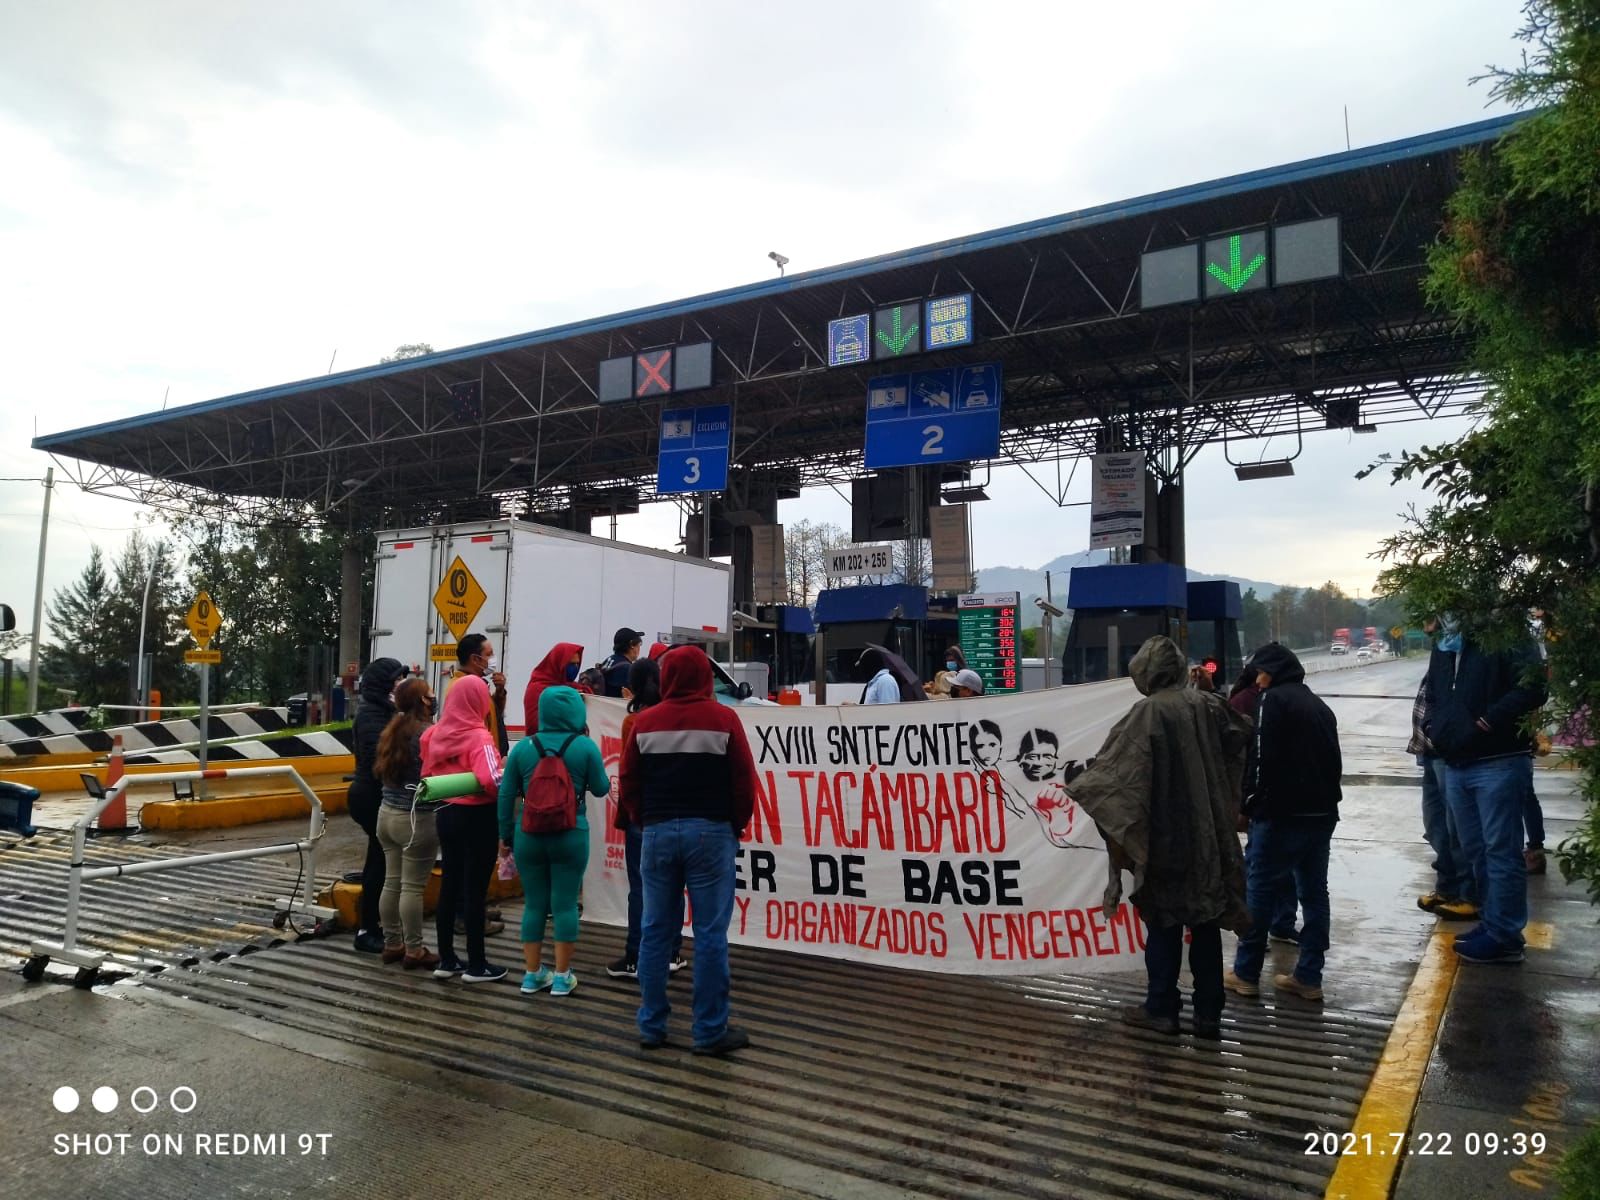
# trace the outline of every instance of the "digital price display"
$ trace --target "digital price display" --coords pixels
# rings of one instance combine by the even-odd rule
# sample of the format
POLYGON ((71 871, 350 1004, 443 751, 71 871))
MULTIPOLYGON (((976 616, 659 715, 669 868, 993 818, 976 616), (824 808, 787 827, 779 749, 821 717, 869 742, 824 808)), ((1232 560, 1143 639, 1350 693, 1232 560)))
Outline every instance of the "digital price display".
POLYGON ((966 594, 958 598, 959 643, 969 667, 984 679, 985 694, 1019 691, 1017 644, 1020 592, 985 594, 966 594))
POLYGON ((946 348, 971 344, 974 336, 971 292, 931 300, 926 303, 925 324, 927 332, 926 344, 928 349, 946 348))

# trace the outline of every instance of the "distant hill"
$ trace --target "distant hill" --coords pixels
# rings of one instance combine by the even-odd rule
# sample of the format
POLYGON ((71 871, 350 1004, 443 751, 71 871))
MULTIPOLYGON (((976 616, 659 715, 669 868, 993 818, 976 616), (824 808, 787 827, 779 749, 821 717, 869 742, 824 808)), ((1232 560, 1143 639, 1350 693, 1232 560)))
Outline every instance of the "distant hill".
MULTIPOLYGON (((1073 567, 1106 564, 1109 560, 1109 550, 1086 550, 1075 553, 1063 555, 1036 569, 1011 566, 981 567, 978 572, 978 590, 985 592, 1017 591, 1022 594, 1025 626, 1031 626, 1039 624, 1040 612, 1032 603, 1033 597, 1046 595, 1046 572, 1050 574, 1051 591, 1056 603, 1064 607, 1069 574, 1073 567)), ((1267 600, 1285 585, 1209 573, 1190 568, 1187 573, 1189 581, 1230 580, 1239 584, 1242 593, 1254 587, 1258 598, 1267 600)))

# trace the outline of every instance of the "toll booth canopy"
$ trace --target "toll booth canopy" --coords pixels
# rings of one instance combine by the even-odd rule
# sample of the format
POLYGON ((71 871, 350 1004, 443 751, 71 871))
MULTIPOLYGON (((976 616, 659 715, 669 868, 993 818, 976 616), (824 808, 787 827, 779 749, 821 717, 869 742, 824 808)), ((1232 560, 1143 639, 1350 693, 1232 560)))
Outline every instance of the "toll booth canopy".
POLYGON ((825 589, 818 594, 815 612, 816 627, 824 633, 824 649, 830 682, 855 681, 855 664, 868 644, 878 644, 893 651, 914 665, 924 660, 924 624, 928 615, 927 589, 918 585, 894 584, 825 589))

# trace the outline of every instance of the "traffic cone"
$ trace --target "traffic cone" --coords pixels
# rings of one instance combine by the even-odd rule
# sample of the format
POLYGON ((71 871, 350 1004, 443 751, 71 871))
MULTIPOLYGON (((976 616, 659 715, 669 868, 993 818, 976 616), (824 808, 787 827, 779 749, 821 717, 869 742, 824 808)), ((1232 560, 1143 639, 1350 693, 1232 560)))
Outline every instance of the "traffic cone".
MULTIPOLYGON (((103 809, 97 821, 97 828, 105 833, 128 830, 126 796, 124 792, 103 809)), ((123 778, 125 771, 122 735, 115 733, 111 752, 108 758, 105 783, 108 790, 123 778)))

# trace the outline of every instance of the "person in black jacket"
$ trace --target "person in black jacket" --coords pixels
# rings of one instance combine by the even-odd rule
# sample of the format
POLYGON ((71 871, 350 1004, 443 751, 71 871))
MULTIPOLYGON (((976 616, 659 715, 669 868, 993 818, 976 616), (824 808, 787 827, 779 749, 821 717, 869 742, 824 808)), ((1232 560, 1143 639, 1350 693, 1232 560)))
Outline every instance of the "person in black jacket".
POLYGON ((1531 643, 1515 650, 1490 653, 1479 649, 1451 618, 1444 616, 1430 661, 1425 688, 1425 734, 1445 764, 1445 797, 1462 851, 1475 880, 1483 924, 1454 941, 1455 953, 1467 962, 1514 963, 1523 961, 1523 930, 1527 921, 1526 870, 1522 844, 1524 798, 1531 785, 1533 739, 1527 727, 1527 717, 1545 703, 1546 686, 1537 651, 1531 643))
POLYGON ((1245 784, 1245 809, 1251 823, 1245 875, 1253 928, 1239 939, 1234 968, 1223 981, 1229 989, 1243 996, 1257 996, 1271 920, 1291 880, 1304 915, 1297 965, 1292 973, 1274 975, 1275 989, 1311 1000, 1322 999, 1322 974, 1329 941, 1330 917, 1327 876, 1330 847, 1341 797, 1342 760, 1335 715, 1304 683, 1305 670, 1292 651, 1275 642, 1258 649, 1254 659, 1261 694, 1245 784))
POLYGON ((367 835, 367 850, 362 875, 360 926, 354 940, 357 951, 381 953, 385 946, 379 908, 386 872, 385 853, 376 833, 383 788, 374 771, 380 738, 395 711, 391 695, 399 681, 408 674, 408 668, 393 658, 380 658, 369 663, 361 675, 358 691, 359 703, 353 723, 354 776, 348 791, 348 812, 367 835))

